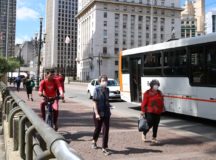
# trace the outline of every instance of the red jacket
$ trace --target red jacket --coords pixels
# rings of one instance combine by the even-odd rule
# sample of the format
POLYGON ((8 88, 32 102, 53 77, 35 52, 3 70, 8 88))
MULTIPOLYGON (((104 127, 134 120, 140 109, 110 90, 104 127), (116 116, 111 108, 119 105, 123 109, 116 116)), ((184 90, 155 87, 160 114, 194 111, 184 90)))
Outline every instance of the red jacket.
POLYGON ((150 89, 146 91, 143 95, 143 99, 141 107, 141 111, 144 112, 152 113, 156 114, 160 114, 162 113, 164 109, 164 105, 163 96, 161 92, 161 91, 157 90, 159 91, 155 91, 152 89, 150 89))
POLYGON ((48 97, 53 97, 57 96, 57 90, 60 90, 58 91, 63 92, 62 86, 61 85, 57 80, 53 79, 52 81, 48 81, 47 79, 43 80, 42 80, 39 87, 39 92, 46 94, 44 95, 48 97))

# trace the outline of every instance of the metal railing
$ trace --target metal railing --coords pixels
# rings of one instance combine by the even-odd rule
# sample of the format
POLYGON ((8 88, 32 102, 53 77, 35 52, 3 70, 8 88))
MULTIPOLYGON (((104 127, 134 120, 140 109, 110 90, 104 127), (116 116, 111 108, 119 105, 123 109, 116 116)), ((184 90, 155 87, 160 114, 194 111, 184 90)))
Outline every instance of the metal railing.
POLYGON ((22 159, 31 160, 35 159, 40 160, 45 160, 51 158, 55 158, 59 160, 83 160, 83 158, 76 153, 76 151, 71 148, 66 142, 63 136, 54 131, 51 127, 44 122, 28 105, 14 93, 9 91, 4 83, 0 81, 0 92, 1 90, 3 100, 1 108, 2 113, 0 117, 0 122, 8 121, 8 127, 9 137, 13 139, 14 145, 13 147, 15 151, 18 150, 22 159))

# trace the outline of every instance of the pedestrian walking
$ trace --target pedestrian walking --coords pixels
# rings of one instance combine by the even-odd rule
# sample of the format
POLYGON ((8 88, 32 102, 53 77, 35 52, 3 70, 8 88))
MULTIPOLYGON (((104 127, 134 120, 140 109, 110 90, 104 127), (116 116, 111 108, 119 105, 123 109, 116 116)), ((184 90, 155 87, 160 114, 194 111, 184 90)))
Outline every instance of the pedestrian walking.
POLYGON ((109 155, 110 153, 108 150, 109 129, 110 125, 110 116, 111 116, 109 100, 109 90, 107 87, 108 77, 105 75, 101 75, 98 80, 100 84, 99 86, 95 88, 93 98, 93 109, 94 113, 93 114, 93 118, 95 126, 95 129, 93 135, 92 147, 93 149, 97 149, 97 141, 102 127, 103 129, 103 133, 102 131, 103 136, 102 145, 102 151, 105 155, 109 155))
POLYGON ((160 120, 161 114, 164 110, 164 104, 162 92, 158 89, 160 85, 159 81, 157 80, 152 80, 150 83, 150 89, 145 92, 143 96, 143 100, 141 106, 141 115, 146 117, 148 123, 149 129, 143 132, 142 136, 142 140, 146 142, 146 136, 149 130, 153 127, 153 130, 152 143, 157 143, 157 136, 158 128, 160 120))
POLYGON ((16 79, 15 79, 17 91, 19 92, 20 88, 21 81, 21 77, 19 76, 18 75, 16 79))
POLYGON ((32 91, 35 85, 34 80, 33 82, 33 78, 31 78, 28 76, 27 75, 25 82, 26 89, 28 101, 31 95, 31 101, 33 101, 33 96, 32 91))
MULTIPOLYGON (((65 89, 64 85, 65 77, 64 75, 59 73, 60 72, 57 72, 54 78, 55 79, 60 83, 64 93, 65 93, 65 89)), ((62 98, 62 102, 65 103, 65 100, 63 96, 62 98)), ((58 94, 59 96, 59 91, 58 94)))

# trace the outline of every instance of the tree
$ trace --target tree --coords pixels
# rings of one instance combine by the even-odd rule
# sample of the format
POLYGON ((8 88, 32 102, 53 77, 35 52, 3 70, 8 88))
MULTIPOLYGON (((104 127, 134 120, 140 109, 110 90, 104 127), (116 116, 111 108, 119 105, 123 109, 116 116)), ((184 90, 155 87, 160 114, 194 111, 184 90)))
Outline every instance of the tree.
POLYGON ((1 56, 0 57, 0 73, 3 74, 9 72, 14 72, 15 70, 16 69, 20 67, 20 63, 19 59, 18 59, 14 57, 9 57, 8 60, 5 58, 1 56))
POLYGON ((14 72, 15 70, 16 69, 20 67, 21 65, 21 63, 18 58, 12 57, 11 56, 8 60, 8 72, 14 72))
POLYGON ((9 66, 7 61, 4 57, 0 56, 0 73, 3 74, 8 72, 9 66))

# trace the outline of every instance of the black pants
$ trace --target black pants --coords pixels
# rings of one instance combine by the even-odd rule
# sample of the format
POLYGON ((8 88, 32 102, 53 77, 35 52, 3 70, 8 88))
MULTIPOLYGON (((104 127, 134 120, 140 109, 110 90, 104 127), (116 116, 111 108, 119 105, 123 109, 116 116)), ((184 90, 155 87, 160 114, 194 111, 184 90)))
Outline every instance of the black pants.
POLYGON ((99 135, 101 131, 102 125, 103 127, 103 132, 102 130, 103 136, 102 148, 108 148, 109 131, 109 128, 110 116, 101 118, 100 120, 96 119, 95 113, 94 115, 93 113, 94 125, 95 123, 95 128, 93 136, 93 140, 96 142, 97 142, 99 135))
POLYGON ((151 128, 153 127, 153 138, 156 138, 157 136, 158 127, 160 120, 160 115, 151 113, 147 113, 145 114, 149 127, 150 128, 146 131, 142 133, 145 135, 146 135, 151 128))

